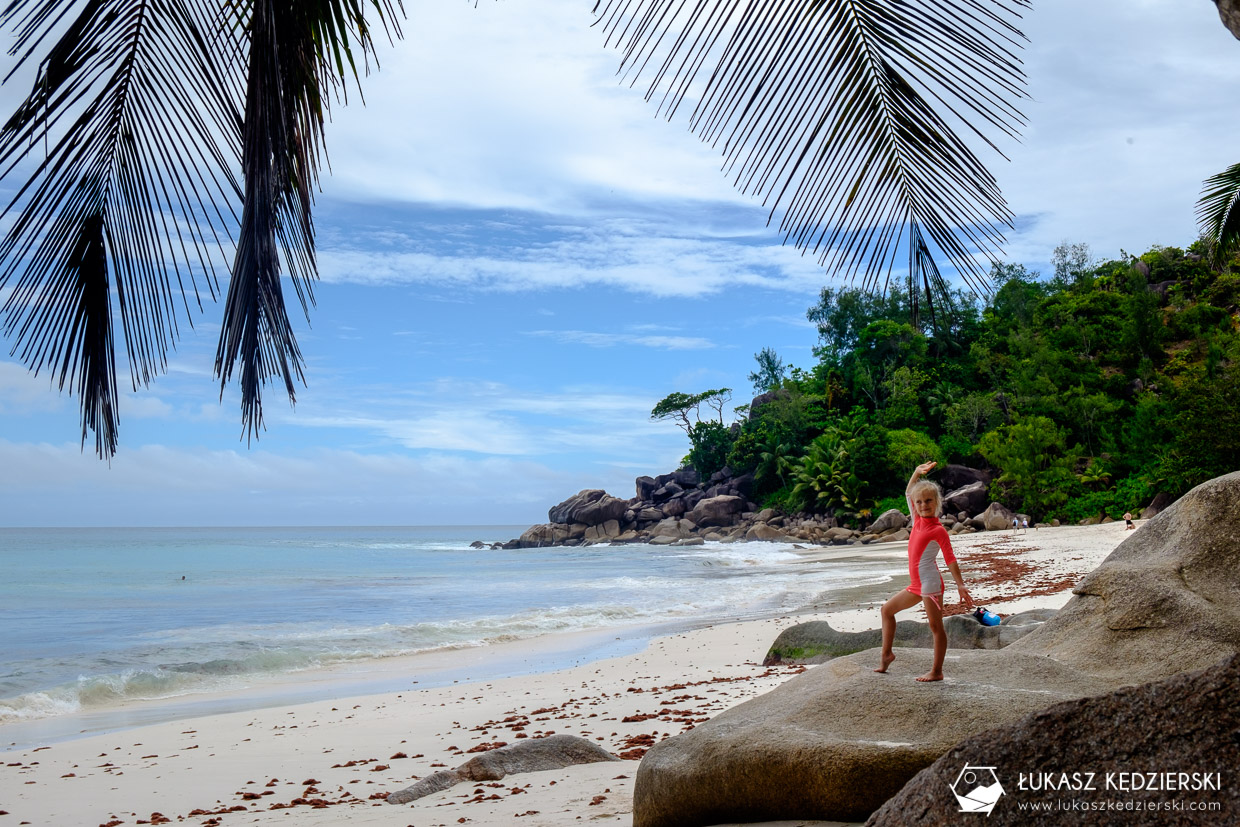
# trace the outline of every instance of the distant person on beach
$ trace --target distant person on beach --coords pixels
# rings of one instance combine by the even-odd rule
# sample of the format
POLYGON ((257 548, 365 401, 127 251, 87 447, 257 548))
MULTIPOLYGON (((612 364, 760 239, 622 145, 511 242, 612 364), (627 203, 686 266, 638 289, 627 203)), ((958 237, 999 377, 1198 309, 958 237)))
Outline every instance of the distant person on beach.
POLYGON ((1019 522, 1018 518, 1014 515, 1012 522, 1012 529, 1015 533, 1017 531, 1019 526, 1019 522))
POLYGON ((1133 522, 1133 517, 1130 512, 1126 512, 1123 516, 1125 523, 1125 530, 1134 529, 1136 528, 1133 522))
POLYGON ((918 466, 914 471, 906 488, 906 497, 913 519, 913 527, 908 546, 910 585, 890 598, 881 608, 882 628, 881 666, 873 671, 885 673, 895 659, 893 648, 896 625, 896 614, 921 602, 926 612, 934 641, 933 665, 930 671, 916 679, 921 682, 939 681, 943 679, 942 667, 948 643, 943 621, 941 598, 946 588, 936 561, 940 550, 956 582, 960 601, 967 607, 971 607, 973 602, 964 582, 952 549, 949 535, 938 519, 942 496, 939 485, 921 478, 937 465, 932 461, 918 466))
POLYGON ((1027 517, 1021 517, 1022 529, 1022 533, 1027 532, 1029 525, 1027 517))

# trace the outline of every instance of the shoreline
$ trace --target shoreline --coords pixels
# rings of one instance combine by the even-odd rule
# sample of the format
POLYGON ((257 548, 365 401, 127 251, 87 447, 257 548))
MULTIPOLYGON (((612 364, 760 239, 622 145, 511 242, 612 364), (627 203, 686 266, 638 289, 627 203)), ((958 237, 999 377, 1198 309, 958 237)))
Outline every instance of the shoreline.
MULTIPOLYGON (((288 806, 312 786, 324 804, 320 809, 295 804, 297 824, 335 824, 346 807, 351 824, 459 824, 563 826, 578 821, 629 824, 635 761, 587 765, 507 777, 479 797, 471 783, 437 793, 397 811, 380 798, 440 769, 461 764, 476 746, 561 731, 589 738, 614 754, 630 754, 775 686, 807 668, 796 664, 762 667, 761 658, 782 628, 812 619, 827 620, 844 632, 877 625, 877 606, 901 585, 895 582, 854 588, 803 610, 736 622, 726 619, 653 637, 628 652, 584 660, 567 668, 469 680, 493 647, 453 651, 478 656, 472 663, 443 664, 459 683, 430 687, 405 674, 409 688, 176 720, 5 752, 0 781, 0 801, 14 823, 57 824, 152 823, 151 813, 200 824, 288 824, 288 806)), ((966 535, 955 543, 977 602, 1006 614, 1036 605, 1055 609, 1071 598, 1070 586, 1050 590, 1070 576, 1091 570, 1127 535, 1121 527, 1095 526, 966 535)), ((801 549, 807 564, 863 554, 904 555, 899 543, 891 549, 851 546, 801 549)), ((512 651, 536 659, 537 639, 512 642, 512 651)))

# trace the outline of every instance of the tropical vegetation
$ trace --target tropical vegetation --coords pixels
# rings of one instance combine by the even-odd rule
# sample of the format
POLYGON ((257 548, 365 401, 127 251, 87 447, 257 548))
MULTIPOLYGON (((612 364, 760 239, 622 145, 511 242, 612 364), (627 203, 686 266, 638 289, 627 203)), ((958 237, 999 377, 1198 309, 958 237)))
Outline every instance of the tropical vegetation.
MULTIPOLYGON (((825 288, 807 315, 819 332, 813 365, 790 368, 776 389, 757 399, 728 429, 714 421, 709 452, 690 453, 685 462, 707 476, 726 467, 734 474, 754 473, 757 498, 792 511, 829 512, 848 518, 898 504, 910 468, 929 459, 993 470, 992 497, 1039 520, 1078 520, 1139 510, 1160 493, 1175 497, 1208 478, 1240 469, 1240 256, 1219 262, 1207 239, 1184 248, 1154 247, 1142 255, 1092 262, 1086 245, 1061 245, 1053 256, 1055 272, 1047 277, 1018 264, 994 264, 991 293, 984 303, 965 291, 953 291, 933 317, 910 323, 912 296, 898 287, 881 294, 853 288, 825 288)), ((755 357, 761 372, 779 357, 766 348, 755 357)))

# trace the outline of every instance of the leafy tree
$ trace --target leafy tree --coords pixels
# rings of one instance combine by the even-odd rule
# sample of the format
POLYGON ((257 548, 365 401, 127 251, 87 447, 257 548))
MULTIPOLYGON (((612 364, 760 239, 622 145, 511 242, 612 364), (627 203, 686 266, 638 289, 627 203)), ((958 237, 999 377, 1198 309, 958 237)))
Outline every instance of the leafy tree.
MULTIPOLYGON (((183 279, 202 277, 213 295, 217 269, 232 261, 215 371, 222 387, 238 371, 245 434, 262 431, 261 389, 269 379, 281 382, 292 400, 303 361, 286 316, 281 274, 288 274, 305 309, 317 273, 311 199, 323 146, 323 114, 342 79, 373 58, 371 26, 376 16, 389 34, 398 34, 399 0, 249 0, 239 3, 210 0, 11 0, 0 17, 18 30, 18 62, 39 62, 33 91, 0 131, 0 156, 9 175, 29 152, 47 151, 10 206, 7 239, 0 247, 0 291, 11 287, 3 328, 30 369, 54 371, 81 396, 84 432, 95 429, 100 456, 115 453, 118 423, 113 342, 119 330, 131 359, 133 384, 145 384, 166 367, 183 279)), ((705 141, 720 147, 741 191, 762 195, 789 240, 844 277, 860 276, 867 288, 886 282, 897 255, 909 254, 908 289, 946 294, 935 252, 980 285, 979 256, 995 258, 1012 219, 996 182, 959 133, 1015 136, 1024 120, 1015 105, 1024 95, 1016 22, 1029 0, 906 3, 812 0, 720 7, 712 0, 611 0, 596 7, 602 31, 623 53, 622 72, 633 82, 647 69, 653 78, 648 92, 671 118, 691 91, 689 127, 705 141)))
POLYGON ((704 480, 727 465, 728 457, 735 441, 732 431, 720 422, 712 420, 704 420, 691 425, 688 432, 692 448, 687 456, 688 464, 699 473, 700 477, 704 480))
POLYGON ((950 407, 947 414, 946 430, 953 435, 976 442, 982 434, 994 427, 1000 417, 1000 411, 992 394, 982 393, 972 393, 950 407))
POLYGON ((748 379, 752 384, 756 394, 760 394, 780 387, 784 379, 786 368, 781 358, 770 348, 764 348, 754 356, 759 368, 748 375, 748 379))
POLYGON ((1184 376, 1175 390, 1169 429, 1174 436, 1159 465, 1158 473, 1172 494, 1178 495, 1208 479, 1240 469, 1240 384, 1240 358, 1218 371, 1211 379, 1202 366, 1184 376))
POLYGON ((719 424, 723 419, 722 410, 731 397, 731 388, 722 388, 707 391, 697 394, 687 394, 680 392, 673 392, 658 402, 651 411, 650 418, 654 420, 674 420, 691 438, 693 425, 701 421, 700 407, 703 403, 717 410, 719 424))
POLYGON ((979 443, 979 450, 986 459, 1000 470, 1001 475, 994 484, 1003 495, 1010 495, 1016 508, 1035 515, 1044 515, 1067 500, 1069 490, 1076 479, 1073 471, 1078 451, 1066 447, 1064 433, 1047 417, 1034 416, 1019 419, 1012 424, 987 433, 979 443))
POLYGON ((942 464, 946 461, 943 451, 928 435, 913 429, 902 429, 887 432, 887 462, 891 471, 889 483, 895 489, 905 485, 910 473, 916 466, 929 461, 933 461, 942 464))
POLYGON ((1092 276, 1091 253, 1089 245, 1083 242, 1071 243, 1064 241, 1053 250, 1051 261, 1054 271, 1053 282, 1058 289, 1065 289, 1082 284, 1092 276))

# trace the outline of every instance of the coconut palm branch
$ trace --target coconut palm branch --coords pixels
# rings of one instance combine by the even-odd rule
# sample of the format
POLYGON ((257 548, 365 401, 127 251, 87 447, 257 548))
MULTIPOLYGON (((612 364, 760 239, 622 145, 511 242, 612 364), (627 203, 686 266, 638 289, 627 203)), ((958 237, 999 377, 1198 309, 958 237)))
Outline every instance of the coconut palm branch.
POLYGON ((118 314, 134 389, 166 370, 168 350, 176 342, 179 309, 190 319, 189 293, 200 310, 199 278, 214 299, 218 289, 217 269, 232 260, 227 306, 215 368, 223 386, 241 363, 243 430, 252 435, 262 428, 261 389, 269 377, 280 376, 293 399, 292 375, 301 375, 301 357, 287 317, 279 279, 282 261, 306 310, 315 269, 310 213, 327 98, 349 74, 358 75, 354 46, 367 58, 373 46, 365 15, 368 5, 378 11, 386 31, 397 33, 398 0, 359 0, 223 3, 206 0, 12 0, 0 14, 0 22, 16 27, 18 68, 51 43, 30 95, 0 131, 0 175, 29 171, 29 178, 3 212, 15 218, 0 247, 0 288, 13 287, 2 308, 4 333, 14 337, 13 352, 37 373, 47 367, 81 396, 83 439, 93 429, 101 457, 115 453, 119 423, 113 329, 118 314))
POLYGON ((622 71, 632 80, 649 76, 648 94, 669 118, 686 105, 690 130, 722 151, 725 169, 742 192, 759 195, 789 242, 818 256, 824 267, 871 288, 888 285, 899 251, 908 252, 908 280, 912 295, 944 298, 947 289, 933 252, 950 259, 975 290, 986 291, 984 257, 996 261, 1012 216, 993 177, 947 119, 998 152, 988 133, 1016 137, 1025 120, 1014 104, 1025 96, 1023 71, 1016 52, 1024 38, 1014 25, 1030 0, 598 0, 598 17, 610 40, 624 52, 622 71))
MULTIPOLYGON (((294 375, 304 383, 303 360, 287 315, 280 279, 282 257, 307 318, 313 298, 312 283, 317 274, 312 216, 313 188, 318 182, 318 159, 324 150, 323 122, 331 91, 338 89, 347 69, 357 79, 354 40, 365 58, 373 54, 373 40, 365 16, 367 2, 360 0, 300 0, 296 3, 254 0, 248 21, 249 45, 242 160, 245 183, 245 203, 215 365, 222 393, 239 364, 243 427, 248 436, 256 436, 263 427, 261 393, 268 379, 281 378, 291 403, 295 401, 294 375)), ((371 0, 390 34, 400 35, 395 6, 388 0, 371 0)))
POLYGON ((1200 231, 1211 241, 1215 263, 1223 263, 1230 259, 1240 241, 1240 164, 1236 164, 1203 182, 1203 190, 1196 208, 1200 231))
POLYGON ((0 168, 6 177, 20 165, 30 175, 2 214, 13 219, 0 248, 0 288, 12 287, 2 307, 4 333, 14 338, 13 350, 36 374, 45 368, 81 397, 83 443, 92 429, 101 457, 115 453, 118 425, 114 331, 118 315, 134 389, 165 369, 168 350, 177 335, 178 304, 188 313, 190 291, 198 301, 200 280, 212 296, 230 220, 229 206, 241 193, 231 171, 241 120, 230 93, 230 66, 213 55, 235 48, 235 36, 220 22, 218 5, 170 0, 99 0, 82 4, 14 0, 0 14, 19 34, 10 53, 21 55, 14 73, 60 31, 41 63, 30 95, 0 130, 0 168))

